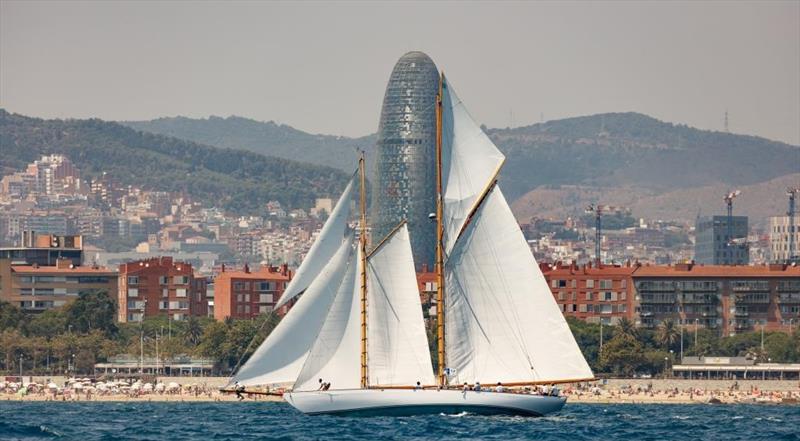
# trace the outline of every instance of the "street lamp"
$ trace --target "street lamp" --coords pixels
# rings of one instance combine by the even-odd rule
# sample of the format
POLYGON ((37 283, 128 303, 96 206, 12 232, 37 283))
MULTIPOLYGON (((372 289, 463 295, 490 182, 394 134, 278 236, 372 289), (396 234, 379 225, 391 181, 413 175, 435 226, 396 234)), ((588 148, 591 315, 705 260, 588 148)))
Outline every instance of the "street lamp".
POLYGON ((698 334, 699 319, 695 318, 694 320, 695 324, 695 338, 694 340, 695 352, 697 352, 698 334))
POLYGON ((669 357, 664 357, 665 364, 664 369, 664 378, 668 377, 667 376, 668 363, 669 357))
POLYGON ((761 323, 761 342, 760 346, 762 354, 763 354, 764 348, 764 327, 765 327, 764 323, 761 323))
POLYGON ((681 324, 680 329, 680 359, 681 363, 684 356, 684 326, 685 325, 681 324))
POLYGON ((20 367, 20 381, 22 384, 23 368, 23 358, 24 358, 23 354, 20 354, 19 369, 20 367))

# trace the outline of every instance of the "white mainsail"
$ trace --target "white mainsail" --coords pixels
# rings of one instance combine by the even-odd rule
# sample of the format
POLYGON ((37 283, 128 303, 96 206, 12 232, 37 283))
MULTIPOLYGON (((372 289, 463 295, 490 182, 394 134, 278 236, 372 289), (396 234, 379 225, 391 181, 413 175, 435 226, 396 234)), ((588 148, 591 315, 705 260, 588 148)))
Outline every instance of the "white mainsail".
POLYGON ((394 386, 412 386, 418 381, 425 385, 434 384, 435 380, 425 329, 407 225, 404 223, 382 242, 369 257, 367 263, 368 273, 368 332, 367 347, 369 367, 369 385, 394 386))
POLYGON ((446 257, 445 266, 445 322, 446 366, 455 370, 457 382, 516 383, 589 379, 593 376, 551 294, 534 258, 504 197, 494 182, 504 157, 469 115, 451 87, 443 78, 442 123, 442 160, 446 257))
POLYGON ((294 391, 318 390, 319 386, 318 379, 331 383, 331 389, 356 389, 360 387, 360 287, 356 280, 361 268, 361 253, 360 248, 357 252, 350 251, 347 267, 342 281, 337 287, 336 296, 327 314, 311 349, 293 387, 294 391))
POLYGON ((447 366, 455 369, 458 383, 480 381, 485 384, 497 382, 514 383, 589 379, 593 376, 536 263, 513 215, 499 188, 495 186, 481 205, 452 251, 445 266, 447 299, 446 306, 446 324, 447 366))
POLYGON ((449 253, 475 204, 496 176, 505 159, 504 155, 500 152, 471 116, 448 82, 442 77, 442 167, 444 238, 445 254, 449 253))
POLYGON ((353 254, 353 234, 350 234, 339 246, 337 251, 320 273, 312 282, 303 295, 232 379, 245 386, 272 384, 290 384, 295 382, 313 344, 333 303, 353 254))
POLYGON ((338 250, 348 230, 348 221, 350 216, 352 192, 355 178, 351 178, 333 210, 323 227, 317 239, 311 247, 275 306, 276 309, 281 307, 289 301, 306 290, 338 250))

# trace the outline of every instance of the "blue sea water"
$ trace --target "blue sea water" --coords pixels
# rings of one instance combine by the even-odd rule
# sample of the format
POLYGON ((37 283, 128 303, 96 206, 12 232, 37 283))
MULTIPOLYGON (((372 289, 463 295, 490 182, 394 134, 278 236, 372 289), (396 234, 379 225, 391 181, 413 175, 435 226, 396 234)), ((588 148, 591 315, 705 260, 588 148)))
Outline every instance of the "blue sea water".
POLYGON ((631 405, 569 404, 557 415, 541 418, 507 417, 489 417, 466 414, 445 416, 352 418, 327 416, 304 416, 286 404, 269 402, 227 403, 118 403, 0 402, 0 440, 64 439, 85 441, 100 440, 251 440, 424 439, 441 441, 450 439, 545 440, 771 440, 800 440, 800 407, 745 405, 631 405))

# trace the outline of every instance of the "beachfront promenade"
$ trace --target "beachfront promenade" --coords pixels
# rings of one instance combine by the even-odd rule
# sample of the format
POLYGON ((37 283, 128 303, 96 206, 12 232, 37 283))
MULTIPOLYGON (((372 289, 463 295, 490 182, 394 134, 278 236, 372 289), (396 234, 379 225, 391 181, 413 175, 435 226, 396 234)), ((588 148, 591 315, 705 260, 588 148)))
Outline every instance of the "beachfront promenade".
MULTIPOLYGON (((800 399, 800 381, 722 380, 640 379, 611 379, 604 384, 600 382, 577 385, 563 385, 561 389, 571 403, 672 403, 678 404, 707 403, 713 398, 725 403, 797 404, 800 399)), ((155 383, 143 383, 127 386, 104 384, 102 388, 80 385, 63 377, 33 377, 32 381, 40 385, 23 394, 10 383, 0 388, 0 400, 41 401, 188 401, 214 402, 219 401, 237 401, 233 394, 221 393, 217 390, 229 380, 224 377, 162 377, 155 383)), ((248 395, 247 401, 281 401, 278 396, 248 395)))

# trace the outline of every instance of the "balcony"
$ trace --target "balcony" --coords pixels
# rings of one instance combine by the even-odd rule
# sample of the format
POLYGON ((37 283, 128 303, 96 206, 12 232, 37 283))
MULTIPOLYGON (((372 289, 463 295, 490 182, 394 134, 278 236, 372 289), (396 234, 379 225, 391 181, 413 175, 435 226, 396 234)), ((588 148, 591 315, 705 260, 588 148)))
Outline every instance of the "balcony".
POLYGON ((685 304, 716 304, 719 300, 715 297, 698 297, 688 296, 686 297, 678 296, 678 302, 685 304))
POLYGON ((800 294, 796 294, 792 293, 794 294, 780 294, 778 298, 777 299, 778 303, 783 304, 800 304, 800 294))
POLYGON ((736 304, 770 304, 770 299, 769 295, 736 295, 734 300, 736 304))
POLYGON ((749 317, 749 311, 737 310, 734 312, 734 316, 737 317, 749 317))

